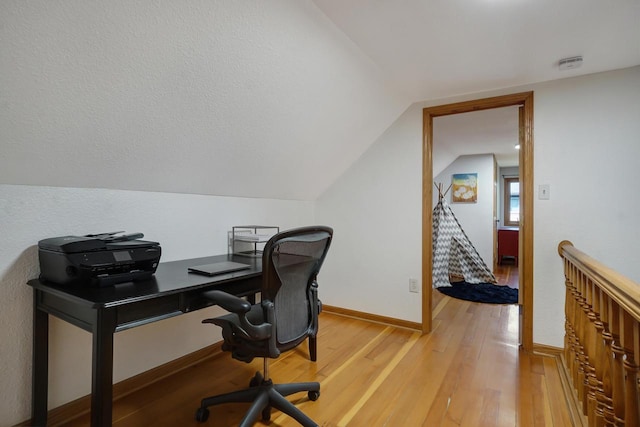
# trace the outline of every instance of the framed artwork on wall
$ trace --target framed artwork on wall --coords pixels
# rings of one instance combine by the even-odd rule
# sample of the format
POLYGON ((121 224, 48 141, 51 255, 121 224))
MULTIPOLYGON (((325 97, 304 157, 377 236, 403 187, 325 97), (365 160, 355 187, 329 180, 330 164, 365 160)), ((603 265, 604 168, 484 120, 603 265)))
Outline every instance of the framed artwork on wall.
POLYGON ((466 173, 462 174, 452 174, 452 203, 476 203, 478 194, 477 183, 477 173, 466 173))

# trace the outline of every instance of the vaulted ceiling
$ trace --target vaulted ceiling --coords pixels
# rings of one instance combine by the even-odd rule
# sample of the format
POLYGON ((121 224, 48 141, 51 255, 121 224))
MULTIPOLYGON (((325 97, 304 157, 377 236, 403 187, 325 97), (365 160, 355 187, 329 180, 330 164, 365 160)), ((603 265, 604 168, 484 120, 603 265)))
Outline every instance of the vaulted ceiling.
POLYGON ((398 1, 366 0, 197 1, 185 0, 88 2, 35 0, 27 2, 9 0, 0 3, 0 183, 177 192, 250 197, 313 200, 350 167, 413 102, 640 65, 640 0, 484 0, 398 1), (583 67, 561 73, 556 64, 561 57, 584 55, 583 67))

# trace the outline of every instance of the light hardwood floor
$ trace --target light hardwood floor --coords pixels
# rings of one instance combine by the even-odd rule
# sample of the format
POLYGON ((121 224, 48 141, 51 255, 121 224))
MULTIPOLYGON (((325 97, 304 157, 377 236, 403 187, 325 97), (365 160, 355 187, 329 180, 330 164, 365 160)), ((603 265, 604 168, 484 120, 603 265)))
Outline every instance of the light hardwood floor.
MULTIPOLYGON (((517 306, 479 304, 453 299, 434 292, 434 326, 432 334, 422 335, 416 331, 351 318, 326 312, 321 314, 317 363, 310 362, 304 345, 271 361, 271 375, 275 382, 316 381, 321 382, 321 397, 315 402, 308 401, 305 394, 291 396, 292 400, 321 426, 572 426, 555 358, 524 354, 518 348, 517 306)), ((255 371, 262 368, 259 359, 248 365, 231 359, 224 353, 128 396, 114 403, 114 425, 118 427, 165 426, 236 426, 248 405, 232 404, 212 408, 209 420, 202 425, 193 419, 201 397, 244 388, 255 371)), ((270 426, 297 426, 296 422, 274 410, 270 426)), ((83 415, 65 426, 88 426, 88 415, 83 415)))
POLYGON ((498 264, 494 270, 494 274, 498 281, 497 285, 508 286, 515 289, 519 288, 519 278, 518 269, 514 259, 505 258, 502 264, 498 264))

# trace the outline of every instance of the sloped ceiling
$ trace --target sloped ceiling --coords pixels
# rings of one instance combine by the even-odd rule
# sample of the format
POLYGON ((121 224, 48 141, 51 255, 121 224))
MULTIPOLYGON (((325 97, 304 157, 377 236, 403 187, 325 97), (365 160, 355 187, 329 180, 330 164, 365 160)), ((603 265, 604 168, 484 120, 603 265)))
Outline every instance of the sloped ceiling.
POLYGON ((421 101, 631 66, 640 64, 640 0, 563 0, 380 1, 366 0, 301 0, 257 1, 191 0, 29 1, 9 0, 0 3, 0 183, 178 192, 251 197, 314 200, 368 148, 413 101, 421 101), (557 68, 558 58, 584 54, 583 67, 561 73, 557 68))
POLYGON ((4 1, 0 3, 0 183, 143 190, 286 199, 315 200, 407 107, 410 101, 388 87, 375 65, 309 1, 127 1, 33 1, 4 1))

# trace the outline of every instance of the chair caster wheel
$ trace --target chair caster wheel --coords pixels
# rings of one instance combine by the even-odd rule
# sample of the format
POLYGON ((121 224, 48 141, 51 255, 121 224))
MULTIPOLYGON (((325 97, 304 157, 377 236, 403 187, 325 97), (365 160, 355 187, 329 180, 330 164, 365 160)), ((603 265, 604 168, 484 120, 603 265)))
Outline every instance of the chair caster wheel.
POLYGON ((209 414, 209 410, 206 408, 198 408, 196 412, 195 417, 196 421, 200 422, 204 422, 208 420, 209 414))
POLYGON ((271 407, 266 407, 262 412, 262 421, 269 421, 271 418, 271 407))
POLYGON ((314 401, 315 401, 319 398, 320 394, 320 392, 318 391, 310 391, 309 390, 308 395, 309 400, 314 401))

